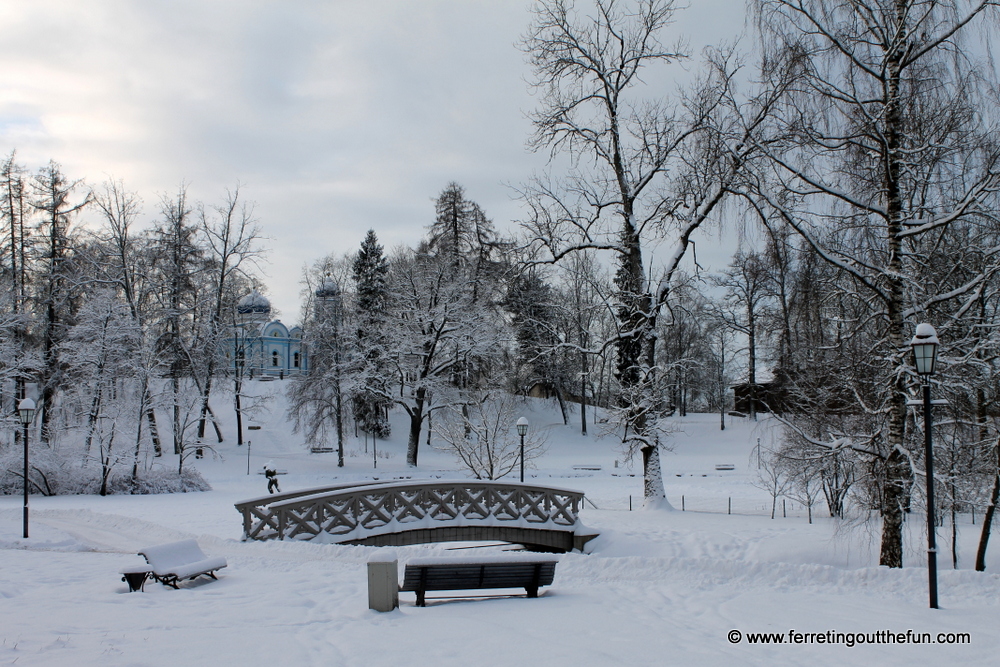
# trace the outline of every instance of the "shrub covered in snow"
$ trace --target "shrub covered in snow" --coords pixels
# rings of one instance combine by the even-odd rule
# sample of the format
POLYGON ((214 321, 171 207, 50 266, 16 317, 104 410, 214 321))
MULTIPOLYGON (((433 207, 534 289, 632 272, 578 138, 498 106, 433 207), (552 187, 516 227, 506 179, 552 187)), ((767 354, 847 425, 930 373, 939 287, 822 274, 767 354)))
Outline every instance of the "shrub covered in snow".
MULTIPOLYGON (((32 452, 29 464, 30 493, 48 495, 99 494, 102 484, 100 466, 83 467, 66 461, 45 451, 32 452)), ((131 469, 113 470, 106 486, 106 494, 150 494, 206 491, 212 488, 196 469, 185 468, 180 476, 175 470, 159 468, 140 470, 136 479, 132 478, 131 469)), ((22 493, 23 460, 21 451, 6 451, 0 458, 0 495, 17 495, 22 493)))

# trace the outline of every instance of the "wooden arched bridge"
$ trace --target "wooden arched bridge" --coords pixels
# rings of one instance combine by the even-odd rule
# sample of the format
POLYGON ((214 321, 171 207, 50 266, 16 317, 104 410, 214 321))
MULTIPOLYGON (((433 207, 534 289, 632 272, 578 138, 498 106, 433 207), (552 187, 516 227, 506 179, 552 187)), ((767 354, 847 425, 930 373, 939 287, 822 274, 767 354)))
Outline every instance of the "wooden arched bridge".
POLYGON ((524 545, 527 549, 558 552, 580 549, 597 534, 587 530, 578 520, 584 494, 578 491, 501 481, 467 480, 395 480, 391 481, 343 484, 265 496, 237 503, 235 508, 243 514, 244 540, 294 539, 377 546, 395 546, 448 541, 501 541, 524 545))

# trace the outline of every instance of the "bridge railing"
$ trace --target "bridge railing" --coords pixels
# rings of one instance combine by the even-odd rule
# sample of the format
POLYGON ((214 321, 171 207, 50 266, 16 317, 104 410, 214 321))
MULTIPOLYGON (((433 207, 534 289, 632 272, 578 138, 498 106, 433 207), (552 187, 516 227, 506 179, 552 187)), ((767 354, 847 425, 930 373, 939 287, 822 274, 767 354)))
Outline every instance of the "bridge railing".
POLYGON ((277 517, 268 506, 275 503, 300 497, 319 495, 346 488, 370 485, 371 481, 358 483, 342 483, 261 496, 236 503, 235 507, 243 515, 244 533, 244 539, 270 539, 277 536, 278 526, 277 517))
POLYGON ((236 505, 244 514, 245 539, 311 539, 326 533, 339 542, 361 539, 371 535, 444 526, 515 526, 528 528, 570 531, 577 527, 584 494, 579 491, 507 482, 472 480, 442 481, 436 479, 346 486, 280 499, 266 505, 236 505))

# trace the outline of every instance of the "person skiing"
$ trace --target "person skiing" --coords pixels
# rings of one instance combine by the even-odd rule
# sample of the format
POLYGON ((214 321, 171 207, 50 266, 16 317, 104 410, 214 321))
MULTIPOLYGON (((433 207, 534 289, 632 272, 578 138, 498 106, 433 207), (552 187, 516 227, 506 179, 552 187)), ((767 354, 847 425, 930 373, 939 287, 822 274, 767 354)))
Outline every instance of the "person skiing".
POLYGON ((273 495, 276 491, 280 493, 280 489, 277 478, 277 472, 273 465, 270 461, 263 466, 265 475, 268 482, 268 492, 273 495))

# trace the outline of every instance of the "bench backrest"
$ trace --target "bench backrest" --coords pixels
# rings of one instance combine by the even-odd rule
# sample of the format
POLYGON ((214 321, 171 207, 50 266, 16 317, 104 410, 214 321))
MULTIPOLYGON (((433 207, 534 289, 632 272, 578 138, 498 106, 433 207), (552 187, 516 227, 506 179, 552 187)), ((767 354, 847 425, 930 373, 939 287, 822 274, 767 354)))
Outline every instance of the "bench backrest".
POLYGON ((167 572, 178 566, 206 560, 206 556, 201 550, 196 540, 189 539, 145 548, 137 553, 141 554, 156 572, 167 572))
POLYGON ((445 563, 426 565, 406 565, 403 584, 399 590, 408 591, 425 590, 429 591, 495 588, 521 588, 529 586, 547 586, 553 583, 556 561, 550 560, 536 562, 520 560, 511 562, 445 563))

